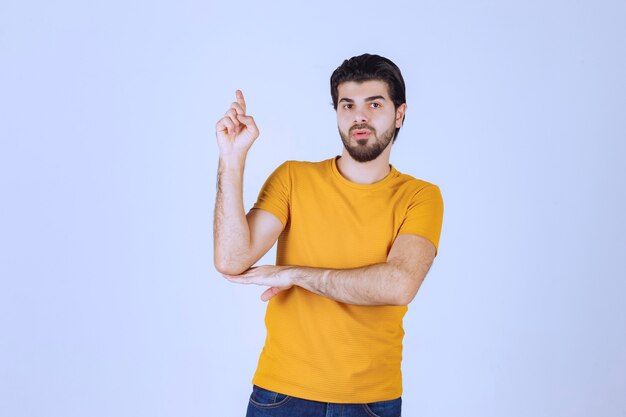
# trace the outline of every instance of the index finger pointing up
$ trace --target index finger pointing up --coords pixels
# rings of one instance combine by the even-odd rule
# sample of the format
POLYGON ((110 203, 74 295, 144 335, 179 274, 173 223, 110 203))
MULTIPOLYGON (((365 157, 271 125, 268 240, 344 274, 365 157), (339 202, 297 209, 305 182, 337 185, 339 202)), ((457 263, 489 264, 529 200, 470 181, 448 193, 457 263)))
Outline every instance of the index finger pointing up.
POLYGON ((246 110, 246 106, 245 101, 243 94, 241 90, 236 90, 236 99, 239 104, 242 108, 245 115, 246 110))

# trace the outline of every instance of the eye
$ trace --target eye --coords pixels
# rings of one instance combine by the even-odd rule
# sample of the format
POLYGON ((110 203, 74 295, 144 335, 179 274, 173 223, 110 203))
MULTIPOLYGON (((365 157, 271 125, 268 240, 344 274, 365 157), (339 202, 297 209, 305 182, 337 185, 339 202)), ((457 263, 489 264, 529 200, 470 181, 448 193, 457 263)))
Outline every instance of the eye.
POLYGON ((343 108, 347 110, 351 109, 353 105, 351 104, 345 104, 344 103, 343 108))
POLYGON ((381 107, 380 103, 379 103, 374 102, 369 105, 373 108, 379 108, 381 107))

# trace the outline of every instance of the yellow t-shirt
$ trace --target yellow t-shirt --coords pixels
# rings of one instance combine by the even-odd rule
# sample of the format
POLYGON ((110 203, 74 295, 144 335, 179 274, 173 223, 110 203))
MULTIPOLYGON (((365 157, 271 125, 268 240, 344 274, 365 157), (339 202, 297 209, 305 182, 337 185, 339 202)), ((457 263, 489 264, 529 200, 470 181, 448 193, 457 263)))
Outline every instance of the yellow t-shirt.
MULTIPOLYGON (((294 265, 322 268, 345 269, 365 266, 386 261, 389 250, 398 234, 415 234, 428 238, 437 248, 442 221, 443 202, 437 186, 400 173, 394 167, 382 181, 367 185, 352 183, 340 175, 334 158, 317 163, 288 161, 277 168, 264 184, 254 208, 266 210, 274 215, 286 226, 278 241, 276 265, 294 265)), ((316 401, 340 403, 367 403, 394 399, 402 395, 401 369, 403 329, 402 320, 408 306, 358 306, 341 303, 295 286, 270 299, 266 312, 267 336, 252 383, 258 386, 288 395, 316 401)))

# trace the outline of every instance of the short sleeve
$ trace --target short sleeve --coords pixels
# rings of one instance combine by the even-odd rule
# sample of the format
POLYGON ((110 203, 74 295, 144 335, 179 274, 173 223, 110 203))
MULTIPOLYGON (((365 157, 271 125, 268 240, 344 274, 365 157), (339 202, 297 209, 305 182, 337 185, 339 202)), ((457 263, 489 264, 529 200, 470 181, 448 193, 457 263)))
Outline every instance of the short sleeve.
POLYGON ((289 161, 287 161, 282 164, 269 176, 260 191, 256 202, 252 209, 262 209, 275 215, 285 226, 289 218, 289 208, 291 184, 289 161))
POLYGON ((432 242, 437 250, 441 231, 443 215, 443 201, 439 187, 430 184, 414 193, 410 201, 405 218, 399 230, 398 234, 415 234, 426 238, 432 242))

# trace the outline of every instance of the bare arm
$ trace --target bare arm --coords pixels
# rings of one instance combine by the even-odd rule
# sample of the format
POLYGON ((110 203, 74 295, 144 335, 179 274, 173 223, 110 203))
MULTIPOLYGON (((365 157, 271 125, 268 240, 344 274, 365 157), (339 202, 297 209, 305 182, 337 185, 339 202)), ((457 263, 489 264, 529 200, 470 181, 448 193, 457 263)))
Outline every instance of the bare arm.
POLYGON ((253 118, 245 114, 245 101, 241 92, 236 92, 237 101, 233 102, 223 118, 219 120, 216 126, 216 134, 220 155, 217 183, 217 191, 214 218, 214 261, 216 269, 222 273, 238 274, 246 270, 265 254, 275 242, 283 228, 282 224, 273 214, 260 210, 253 210, 246 216, 243 205, 243 174, 247 152, 260 133, 253 118))
POLYGON ((280 292, 294 285, 299 286, 317 294, 345 303, 359 305, 407 305, 414 298, 434 259, 436 252, 434 245, 428 240, 417 235, 405 234, 397 237, 390 251, 386 262, 358 268, 345 270, 312 268, 293 266, 265 266, 253 268, 238 276, 226 275, 231 282, 271 286, 261 296, 265 302, 280 292))

